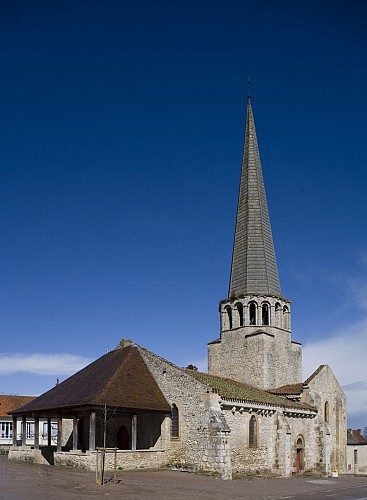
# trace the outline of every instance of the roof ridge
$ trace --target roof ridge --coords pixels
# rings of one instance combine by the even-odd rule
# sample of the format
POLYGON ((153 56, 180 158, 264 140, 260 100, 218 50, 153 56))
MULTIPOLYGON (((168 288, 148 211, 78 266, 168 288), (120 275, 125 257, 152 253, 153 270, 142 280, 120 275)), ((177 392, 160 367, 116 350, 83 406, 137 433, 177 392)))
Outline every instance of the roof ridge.
POLYGON ((308 385, 311 380, 326 366, 325 364, 321 364, 307 379, 303 382, 304 385, 308 385))

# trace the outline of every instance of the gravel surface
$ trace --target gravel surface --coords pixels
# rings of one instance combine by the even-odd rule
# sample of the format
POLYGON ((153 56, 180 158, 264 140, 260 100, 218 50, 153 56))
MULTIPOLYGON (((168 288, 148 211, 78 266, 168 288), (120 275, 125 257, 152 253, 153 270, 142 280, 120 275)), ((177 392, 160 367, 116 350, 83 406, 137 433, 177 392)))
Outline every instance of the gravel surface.
POLYGON ((11 462, 4 456, 0 456, 0 499, 19 500, 105 498, 123 498, 144 500, 157 499, 211 499, 215 500, 232 498, 255 499, 267 499, 304 498, 323 499, 329 497, 344 499, 367 499, 367 477, 342 476, 338 478, 324 478, 300 477, 292 479, 274 478, 256 478, 225 481, 212 477, 167 470, 126 472, 118 471, 116 485, 112 482, 110 473, 106 475, 107 482, 103 485, 96 485, 94 472, 25 463, 11 462))

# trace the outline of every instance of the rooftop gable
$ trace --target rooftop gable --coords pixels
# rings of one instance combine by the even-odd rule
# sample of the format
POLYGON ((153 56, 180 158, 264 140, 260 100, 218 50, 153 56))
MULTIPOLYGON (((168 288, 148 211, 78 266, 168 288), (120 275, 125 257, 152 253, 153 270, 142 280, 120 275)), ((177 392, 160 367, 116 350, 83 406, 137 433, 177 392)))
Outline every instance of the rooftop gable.
POLYGON ((322 364, 306 379, 303 385, 308 385, 321 371, 326 365, 324 364, 322 364))

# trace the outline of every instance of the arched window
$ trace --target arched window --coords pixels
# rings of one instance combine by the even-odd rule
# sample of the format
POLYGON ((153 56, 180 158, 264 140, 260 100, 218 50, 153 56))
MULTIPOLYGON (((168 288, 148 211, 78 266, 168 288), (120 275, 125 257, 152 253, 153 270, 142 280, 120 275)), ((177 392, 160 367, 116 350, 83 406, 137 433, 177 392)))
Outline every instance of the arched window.
POLYGON ((256 417, 253 415, 252 415, 249 422, 249 447, 257 447, 257 424, 256 417))
POLYGON ((228 323, 229 329, 232 329, 232 310, 230 306, 229 305, 225 308, 227 313, 228 323))
POLYGON ((250 325, 255 325, 257 324, 256 313, 257 306, 255 302, 251 302, 249 305, 249 313, 250 325))
POLYGON ((328 401, 325 401, 324 408, 324 419, 326 423, 329 423, 329 405, 328 401))
POLYGON ((269 310, 269 305, 266 303, 262 305, 262 324, 265 325, 269 325, 269 315, 270 317, 269 310))
POLYGON ((281 305, 277 302, 275 305, 275 326, 280 327, 281 327, 281 305))
POLYGON ((244 322, 243 310, 243 306, 240 302, 236 304, 236 308, 238 312, 238 324, 240 327, 243 326, 244 322))
POLYGON ((179 411, 177 405, 173 403, 171 409, 171 438, 179 438, 179 411))
POLYGON ((287 306, 284 306, 283 309, 283 327, 285 330, 289 330, 289 310, 287 306))

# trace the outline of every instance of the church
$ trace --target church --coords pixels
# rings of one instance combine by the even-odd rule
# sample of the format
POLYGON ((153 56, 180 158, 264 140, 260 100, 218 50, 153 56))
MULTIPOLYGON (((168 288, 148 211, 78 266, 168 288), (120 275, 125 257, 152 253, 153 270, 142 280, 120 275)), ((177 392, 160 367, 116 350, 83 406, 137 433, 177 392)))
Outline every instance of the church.
POLYGON ((112 455, 121 469, 170 467, 187 471, 212 473, 224 479, 254 474, 269 474, 287 477, 297 474, 311 473, 328 475, 333 471, 345 472, 347 447, 346 398, 331 369, 324 364, 302 381, 302 346, 291 337, 291 301, 282 295, 277 266, 251 101, 248 97, 245 137, 228 297, 220 301, 220 336, 208 344, 208 373, 181 368, 129 340, 122 340, 117 347, 53 388, 20 408, 11 412, 14 430, 19 420, 33 418, 35 423, 34 447, 27 447, 24 429, 20 447, 15 434, 8 459, 95 469, 98 450, 105 448, 116 449, 115 454, 106 454, 106 467, 113 467, 112 455), (47 419, 48 425, 57 418, 57 441, 41 447, 38 431, 40 419, 47 419))

